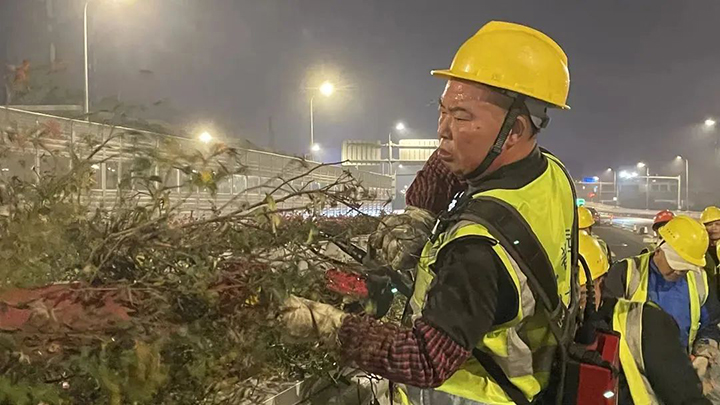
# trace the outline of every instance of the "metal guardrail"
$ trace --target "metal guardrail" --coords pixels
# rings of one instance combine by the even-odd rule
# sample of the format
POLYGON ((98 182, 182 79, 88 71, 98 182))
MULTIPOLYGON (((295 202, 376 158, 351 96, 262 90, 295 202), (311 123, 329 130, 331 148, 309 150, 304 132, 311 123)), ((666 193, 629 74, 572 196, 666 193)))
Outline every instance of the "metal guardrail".
MULTIPOLYGON (((636 216, 644 218, 653 218, 659 210, 655 210, 635 209, 590 202, 585 202, 586 206, 594 208, 600 212, 610 213, 612 214, 628 216, 636 216)), ((690 211, 674 210, 673 212, 677 215, 682 214, 698 219, 700 218, 701 213, 696 211, 690 211)))
MULTIPOLYGON (((243 174, 237 174, 220 183, 216 195, 196 188, 183 204, 183 211, 202 211, 221 206, 234 198, 233 209, 241 204, 256 203, 265 199, 265 194, 276 186, 278 177, 287 178, 304 175, 311 167, 316 167, 312 172, 296 180, 294 186, 317 189, 331 185, 346 172, 350 173, 358 182, 370 192, 362 201, 361 211, 371 214, 378 214, 385 209, 386 202, 395 195, 393 177, 352 168, 329 165, 325 166, 296 157, 245 148, 235 148, 238 152, 237 163, 243 167, 243 174)), ((159 148, 164 140, 173 140, 182 148, 188 150, 199 149, 198 141, 194 139, 55 116, 0 106, 0 126, 7 129, 46 128, 57 135, 44 141, 44 147, 61 153, 89 138, 99 142, 112 139, 108 144, 109 152, 120 151, 131 141, 145 146, 159 148), (144 136, 143 140, 136 140, 138 134, 144 136)), ((117 186, 123 170, 134 157, 119 154, 117 158, 99 164, 96 170, 96 186, 90 197, 94 204, 112 206, 117 198, 117 186)), ((37 169, 46 164, 41 150, 29 151, 25 149, 16 151, 19 159, 33 159, 32 166, 37 169)), ((279 205, 280 209, 305 204, 309 201, 305 196, 279 205)), ((344 215, 352 212, 346 208, 327 209, 327 215, 344 215)), ((19 168, 2 167, 0 176, 16 175, 19 168)), ((182 174, 175 168, 175 173, 168 176, 180 185, 182 174)), ((181 198, 181 192, 174 197, 181 198)), ((66 155, 68 166, 70 161, 66 155)))
POLYGON ((350 384, 339 381, 335 383, 328 381, 306 381, 291 383, 279 392, 262 401, 258 405, 289 405, 312 404, 335 405, 390 405, 388 396, 389 382, 384 379, 372 381, 364 377, 364 373, 351 373, 347 375, 350 384))

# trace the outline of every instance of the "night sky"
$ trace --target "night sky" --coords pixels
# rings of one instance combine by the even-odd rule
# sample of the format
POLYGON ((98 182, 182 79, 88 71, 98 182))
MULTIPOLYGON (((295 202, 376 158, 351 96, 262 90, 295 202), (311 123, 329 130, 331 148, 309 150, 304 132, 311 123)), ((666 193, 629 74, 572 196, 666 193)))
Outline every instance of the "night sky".
MULTIPOLYGON (((188 125, 212 126, 228 136, 244 137, 266 148, 269 144, 268 121, 271 116, 277 150, 299 154, 308 144, 309 88, 328 78, 340 84, 343 90, 329 99, 316 98, 316 140, 325 148, 324 160, 337 160, 342 139, 386 139, 395 122, 402 119, 412 131, 406 137, 434 137, 437 115, 435 102, 445 83, 428 75, 431 68, 447 68, 456 49, 490 19, 527 24, 553 37, 568 54, 571 78, 570 111, 554 111, 550 127, 542 133, 540 142, 562 158, 576 176, 599 174, 606 168, 648 161, 653 172, 677 174, 680 168, 669 163, 678 154, 690 156, 695 186, 718 183, 712 173, 716 133, 707 133, 700 125, 709 116, 720 116, 720 23, 720 1, 669 2, 645 1, 486 1, 368 0, 358 1, 302 0, 131 0, 125 5, 109 6, 98 1, 92 7, 91 45, 94 60, 93 97, 115 95, 124 100, 146 104, 164 98, 182 113, 173 120, 188 125)), ((81 42, 66 41, 62 52, 71 63, 68 72, 74 87, 82 88, 81 42)), ((8 41, 23 41, 16 35, 24 16, 6 16, 3 21, 15 28, 3 30, 8 41)), ((56 35, 81 39, 79 20, 71 27, 56 35)), ((16 49, 6 52, 5 59, 23 59, 16 49)), ((81 2, 74 1, 74 11, 80 19, 81 2)))

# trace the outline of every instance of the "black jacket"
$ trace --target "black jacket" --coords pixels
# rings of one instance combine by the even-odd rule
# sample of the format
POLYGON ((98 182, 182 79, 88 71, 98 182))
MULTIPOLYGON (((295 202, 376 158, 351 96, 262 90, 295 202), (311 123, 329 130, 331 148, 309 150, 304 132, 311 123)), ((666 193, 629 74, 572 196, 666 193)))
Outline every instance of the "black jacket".
MULTIPOLYGON (((642 320, 642 353, 646 376, 656 395, 665 404, 692 405, 711 405, 710 401, 703 397, 701 383, 684 348, 679 342, 679 328, 671 316, 655 306, 645 305, 643 309, 642 320)), ((605 298, 599 311, 600 318, 608 330, 612 324, 613 311, 618 299, 612 298, 605 298)), ((618 404, 633 404, 627 382, 621 373, 618 404)))

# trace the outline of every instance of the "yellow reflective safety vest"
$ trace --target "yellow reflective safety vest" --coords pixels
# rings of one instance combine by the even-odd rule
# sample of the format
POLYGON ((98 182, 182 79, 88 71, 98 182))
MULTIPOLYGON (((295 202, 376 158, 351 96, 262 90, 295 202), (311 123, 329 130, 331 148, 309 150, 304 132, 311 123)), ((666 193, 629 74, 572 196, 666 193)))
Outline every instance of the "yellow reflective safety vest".
MULTIPOLYGON (((709 250, 705 255, 706 261, 705 271, 712 272, 713 275, 717 275, 720 271, 720 263, 716 263, 714 259, 709 250)), ((716 247, 710 246, 708 249, 716 249, 716 254, 719 259, 720 257, 720 243, 716 247)))
POLYGON ((660 404, 646 376, 644 361, 642 353, 642 314, 645 303, 619 299, 614 308, 612 322, 613 330, 620 333, 620 361, 634 405, 650 405, 660 404))
MULTIPOLYGON (((651 253, 647 253, 624 260, 627 262, 626 289, 624 298, 631 301, 638 302, 647 302, 648 298, 648 291, 651 253)), ((697 335, 700 325, 701 309, 707 299, 709 287, 705 270, 698 273, 689 271, 686 275, 690 300, 690 314, 691 324, 689 332, 688 345, 688 352, 692 352, 692 346, 697 335)))
MULTIPOLYGON (((527 278, 506 250, 498 243, 498 239, 483 226, 463 219, 437 235, 424 248, 418 264, 414 292, 410 300, 410 307, 415 318, 420 315, 434 276, 435 261, 443 248, 453 241, 465 237, 483 237, 489 240, 495 253, 502 262, 514 284, 518 295, 518 311, 513 320, 501 325, 497 325, 478 342, 477 348, 490 355, 502 369, 511 382, 530 400, 548 385, 557 344, 548 327, 549 321, 541 311, 536 310, 536 301, 527 283, 527 278)), ((491 197, 501 200, 514 208, 530 226, 547 255, 555 273, 559 296, 564 304, 568 305, 570 293, 570 240, 575 210, 572 189, 561 163, 551 155, 545 154, 548 164, 543 173, 525 186, 513 189, 493 189, 476 193, 473 197, 491 197)), ((447 401, 442 403, 457 405, 477 402, 491 404, 513 404, 511 400, 473 356, 467 362, 435 391, 447 394, 447 401)))

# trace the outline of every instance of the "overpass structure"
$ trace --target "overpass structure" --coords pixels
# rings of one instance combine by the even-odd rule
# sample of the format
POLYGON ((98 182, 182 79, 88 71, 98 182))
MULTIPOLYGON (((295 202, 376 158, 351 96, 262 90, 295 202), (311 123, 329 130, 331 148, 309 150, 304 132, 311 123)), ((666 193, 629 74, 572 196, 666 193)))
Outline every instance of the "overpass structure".
MULTIPOLYGON (((0 157, 0 176, 7 178, 14 176, 29 179, 54 165, 62 169, 69 169, 72 162, 69 151, 91 140, 96 144, 106 141, 111 156, 101 155, 98 164, 93 165, 95 182, 88 197, 95 205, 110 207, 117 201, 121 179, 132 163, 134 156, 124 153, 123 145, 133 142, 147 148, 161 149, 168 141, 188 152, 201 149, 204 145, 195 139, 90 122, 0 106, 0 144, 9 145, 8 137, 23 131, 44 130, 54 135, 42 140, 42 145, 30 143, 24 147, 11 147, 8 156, 0 157)), ((196 186, 176 192, 170 199, 184 198, 182 212, 204 212, 225 206, 230 210, 244 204, 261 202, 284 179, 293 179, 291 184, 295 189, 314 190, 332 186, 340 178, 349 172, 367 192, 360 196, 362 204, 358 211, 376 216, 386 209, 387 202, 395 194, 393 177, 356 168, 327 165, 306 161, 297 157, 256 150, 237 148, 238 154, 234 161, 224 164, 243 167, 242 174, 234 174, 218 184, 217 192, 213 194, 196 186)), ((162 173, 170 185, 182 186, 186 175, 180 169, 171 169, 162 173)), ((278 209, 310 202, 304 195, 278 204, 278 209)), ((350 214, 356 210, 345 207, 327 208, 324 213, 332 216, 350 214)), ((232 173, 238 167, 227 167, 232 173)), ((153 167, 157 175, 160 169, 153 167)))

